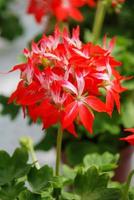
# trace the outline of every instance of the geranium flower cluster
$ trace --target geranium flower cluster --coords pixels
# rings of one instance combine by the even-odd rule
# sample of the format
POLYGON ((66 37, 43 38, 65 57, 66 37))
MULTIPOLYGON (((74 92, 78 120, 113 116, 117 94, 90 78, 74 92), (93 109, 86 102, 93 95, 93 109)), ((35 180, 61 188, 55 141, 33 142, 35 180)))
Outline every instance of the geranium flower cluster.
POLYGON ((27 62, 14 66, 11 71, 20 70, 21 74, 20 81, 15 92, 10 96, 9 103, 14 101, 23 107, 24 113, 27 112, 35 123, 39 117, 42 120, 43 128, 47 128, 57 123, 61 123, 63 131, 65 128, 71 133, 76 136, 75 127, 75 123, 82 124, 91 134, 94 118, 94 111, 101 112, 105 112, 111 115, 114 108, 114 103, 120 112, 120 93, 126 89, 121 86, 121 81, 125 78, 120 75, 116 69, 116 67, 121 65, 121 63, 115 60, 111 53, 114 46, 115 39, 113 38, 106 46, 106 36, 104 39, 103 47, 91 43, 83 44, 79 38, 79 27, 73 30, 71 37, 66 29, 62 32, 60 32, 57 26, 53 35, 48 36, 44 35, 38 43, 32 43, 31 50, 24 49, 24 55, 26 56, 27 62))
POLYGON ((79 9, 81 7, 87 4, 91 7, 93 7, 96 5, 95 0, 30 0, 27 12, 34 15, 37 22, 40 23, 45 15, 49 15, 50 14, 55 16, 58 21, 63 21, 68 19, 68 17, 70 17, 77 21, 81 21, 83 20, 83 16, 79 9))

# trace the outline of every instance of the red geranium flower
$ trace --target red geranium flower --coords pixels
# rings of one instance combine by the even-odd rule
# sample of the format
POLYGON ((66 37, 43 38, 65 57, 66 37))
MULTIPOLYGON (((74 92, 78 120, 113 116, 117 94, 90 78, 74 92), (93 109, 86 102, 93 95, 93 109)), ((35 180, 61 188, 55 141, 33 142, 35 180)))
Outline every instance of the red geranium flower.
POLYGON ((11 71, 20 70, 21 74, 19 83, 15 92, 11 96, 9 100, 10 103, 14 101, 18 104, 22 106, 24 111, 27 112, 35 123, 39 117, 42 120, 43 128, 47 128, 59 122, 62 124, 62 128, 67 130, 71 133, 76 136, 74 125, 76 123, 81 124, 92 134, 92 128, 95 117, 94 111, 97 112, 105 112, 111 115, 115 104, 116 104, 119 112, 120 106, 120 93, 125 90, 121 85, 121 81, 125 79, 116 71, 116 67, 120 65, 121 63, 117 61, 111 56, 111 52, 114 45, 114 39, 110 41, 109 47, 108 45, 107 49, 105 44, 103 48, 97 45, 91 43, 83 44, 79 38, 79 28, 74 29, 71 38, 66 29, 62 32, 56 27, 54 34, 47 37, 45 34, 38 43, 32 43, 31 50, 24 49, 24 55, 26 56, 27 62, 14 66, 11 71), (105 89, 105 95, 101 93, 101 89, 105 89))
POLYGON ((68 19, 68 17, 70 17, 74 19, 74 20, 81 21, 83 20, 83 16, 80 11, 79 8, 87 4, 91 7, 94 7, 95 5, 95 1, 93 0, 56 0, 30 0, 30 2, 27 11, 29 14, 33 14, 34 15, 37 22, 40 23, 45 15, 54 15, 58 21, 63 21, 68 19))

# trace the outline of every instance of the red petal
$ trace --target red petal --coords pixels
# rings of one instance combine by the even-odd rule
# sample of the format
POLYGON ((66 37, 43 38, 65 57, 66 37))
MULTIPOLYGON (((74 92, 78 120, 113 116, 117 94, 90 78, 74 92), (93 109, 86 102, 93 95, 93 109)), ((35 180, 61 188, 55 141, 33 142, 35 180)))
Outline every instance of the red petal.
POLYGON ((63 128, 66 128, 72 124, 78 113, 78 103, 75 101, 73 102, 66 107, 65 110, 65 115, 63 119, 62 126, 63 124, 63 128))
POLYGON ((58 20, 61 21, 66 20, 68 16, 68 10, 67 9, 60 6, 58 6, 55 10, 55 14, 58 20))
POLYGON ((8 72, 12 72, 18 70, 23 71, 25 69, 26 65, 27 64, 23 63, 21 64, 16 65, 8 72))
POLYGON ((78 9, 74 8, 73 8, 71 9, 70 10, 69 15, 74 19, 78 21, 82 21, 83 19, 83 17, 81 13, 78 9))
POLYGON ((91 133, 92 133, 92 129, 94 118, 94 116, 92 112, 90 112, 90 111, 85 105, 81 104, 80 106, 79 104, 79 113, 80 119, 85 128, 91 133))
POLYGON ((68 132, 70 132, 74 137, 78 137, 78 136, 75 130, 74 124, 72 124, 66 128, 68 132))
POLYGON ((98 98, 94 96, 88 96, 86 99, 86 101, 90 107, 99 112, 106 112, 106 107, 105 103, 104 103, 98 98))
POLYGON ((111 116, 113 111, 114 106, 114 102, 113 95, 112 96, 111 91, 107 91, 106 100, 106 109, 107 113, 111 116))
POLYGON ((123 138, 120 138, 120 140, 126 141, 133 145, 134 145, 134 134, 127 137, 123 138))
POLYGON ((115 101, 118 112, 120 113, 120 95, 117 93, 113 91, 112 90, 112 94, 115 101))
POLYGON ((134 128, 128 128, 123 130, 125 130, 125 131, 134 133, 134 128))

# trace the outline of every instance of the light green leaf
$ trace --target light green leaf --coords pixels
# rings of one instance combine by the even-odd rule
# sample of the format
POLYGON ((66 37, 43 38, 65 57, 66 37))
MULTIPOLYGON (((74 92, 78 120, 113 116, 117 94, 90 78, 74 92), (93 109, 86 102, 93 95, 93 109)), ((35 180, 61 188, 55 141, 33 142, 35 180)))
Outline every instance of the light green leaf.
POLYGON ((77 195, 72 193, 66 192, 62 192, 62 194, 60 200, 81 200, 80 196, 77 195))
POLYGON ((106 152, 101 155, 97 153, 91 154, 85 156, 83 161, 84 165, 87 169, 93 166, 94 166, 99 170, 103 172, 110 171, 114 170, 117 166, 117 163, 119 159, 119 155, 118 154, 114 155, 108 152, 106 152))

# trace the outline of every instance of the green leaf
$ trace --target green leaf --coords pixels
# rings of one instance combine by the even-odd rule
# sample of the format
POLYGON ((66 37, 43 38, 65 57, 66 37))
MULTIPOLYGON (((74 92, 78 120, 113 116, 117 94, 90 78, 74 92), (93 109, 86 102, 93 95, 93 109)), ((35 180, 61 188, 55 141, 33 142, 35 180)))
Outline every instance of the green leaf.
POLYGON ((0 101, 1 109, 0 114, 3 115, 9 115, 11 120, 14 120, 17 116, 19 112, 20 108, 19 106, 13 104, 9 104, 7 107, 7 104, 9 97, 8 97, 1 95, 0 96, 0 101))
POLYGON ((117 163, 119 159, 119 155, 118 154, 114 155, 108 152, 106 152, 101 155, 97 153, 91 154, 85 156, 83 161, 84 165, 86 168, 90 168, 90 167, 94 166, 99 170, 103 172, 110 171, 114 170, 117 166, 117 163))
POLYGON ((30 184, 32 187, 33 191, 37 193, 41 193, 48 185, 52 179, 53 175, 53 169, 46 165, 44 166, 38 170, 38 169, 34 167, 32 168, 31 169, 28 175, 28 180, 30 184))
POLYGON ((97 171, 96 167, 92 167, 90 168, 85 172, 81 171, 83 172, 78 172, 78 173, 75 179, 75 183, 74 183, 76 191, 81 194, 86 193, 86 192, 91 190, 92 191, 98 189, 102 189, 106 187, 108 182, 108 176, 105 174, 99 175, 98 171, 97 171))
POLYGON ((67 155, 67 160, 69 163, 69 164, 74 166, 75 165, 82 163, 83 159, 83 158, 86 154, 93 153, 98 151, 98 149, 97 145, 94 144, 89 141, 72 141, 74 142, 69 142, 69 143, 66 148, 65 153, 66 157, 67 155))
POLYGON ((128 200, 134 200, 134 187, 132 188, 130 188, 129 195, 129 196, 128 200))
POLYGON ((11 41, 21 35, 22 35, 23 31, 23 28, 21 24, 20 20, 17 15, 16 16, 13 12, 12 14, 12 11, 5 10, 4 12, 3 10, 3 14, 1 11, 0 15, 1 13, 1 21, 0 25, 1 31, 1 37, 8 39, 10 41, 11 41))
POLYGON ((2 187, 1 186, 0 193, 0 200, 16 200, 16 199, 20 193, 21 192, 25 189, 24 187, 24 183, 20 182, 22 183, 19 183, 15 185, 6 185, 2 187))
POLYGON ((28 158, 28 154, 23 148, 19 148, 17 149, 16 149, 12 157, 9 156, 7 152, 3 151, 0 151, 0 186, 11 182, 12 180, 23 177, 24 176, 28 173, 31 167, 31 165, 27 164, 28 158))
POLYGON ((96 168, 95 167, 91 167, 85 172, 78 172, 78 173, 75 179, 74 185, 76 193, 81 196, 81 200, 120 200, 120 196, 121 196, 120 190, 112 188, 107 188, 108 180, 109 180, 107 174, 99 174, 96 168))
POLYGON ((16 149, 11 159, 14 167, 13 173, 14 171, 14 178, 19 178, 25 176, 29 171, 31 167, 31 165, 26 163, 28 162, 28 155, 27 151, 23 148, 20 148, 16 149))
POLYGON ((119 126, 121 122, 119 121, 121 121, 119 117, 117 112, 113 112, 111 119, 107 114, 103 113, 96 113, 96 119, 94 125, 94 133, 96 134, 101 133, 108 132, 112 134, 119 134, 120 130, 120 127, 119 126))
POLYGON ((31 193, 30 191, 26 190, 22 192, 21 193, 19 196, 19 200, 41 200, 41 197, 39 195, 31 193))
POLYGON ((70 167, 66 165, 63 165, 62 167, 63 171, 63 175, 66 179, 65 182, 68 183, 73 183, 73 181, 76 175, 76 173, 75 169, 73 169, 70 167))
POLYGON ((43 192, 41 192, 41 200, 55 200, 52 195, 53 193, 53 187, 51 186, 48 187, 47 186, 43 192))
POLYGON ((72 193, 66 192, 62 192, 62 194, 60 200, 81 200, 80 196, 77 195, 72 193))

